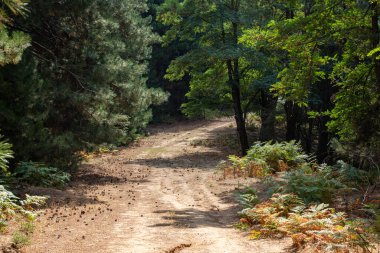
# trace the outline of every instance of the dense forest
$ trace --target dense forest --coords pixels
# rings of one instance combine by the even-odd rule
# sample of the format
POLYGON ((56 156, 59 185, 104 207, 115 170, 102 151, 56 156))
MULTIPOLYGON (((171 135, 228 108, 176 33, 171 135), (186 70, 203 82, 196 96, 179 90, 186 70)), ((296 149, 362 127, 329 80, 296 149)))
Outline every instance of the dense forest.
MULTIPOLYGON (((240 155, 249 159, 235 157, 231 158, 232 163, 243 167, 256 159, 266 162, 263 148, 285 150, 294 144, 298 155, 308 156, 313 163, 325 166, 350 165, 352 174, 369 173, 369 184, 375 190, 378 183, 380 154, 380 1, 334 0, 120 0, 100 1, 0 0, 0 165, 2 172, 0 183, 11 186, 15 177, 34 185, 63 186, 77 169, 86 153, 126 146, 145 134, 148 123, 198 119, 211 119, 233 115, 240 155), (260 124, 252 130, 251 120, 260 124)), ((315 202, 327 202, 326 198, 311 198, 315 202)))
POLYGON ((128 144, 140 134, 152 119, 152 109, 157 122, 173 117, 215 117, 219 115, 234 115, 243 155, 250 148, 245 124, 252 113, 261 117, 260 140, 281 139, 299 141, 308 153, 314 152, 320 162, 334 159, 334 149, 331 144, 339 142, 350 156, 358 156, 366 166, 376 166, 379 147, 379 101, 380 73, 378 51, 379 34, 377 2, 324 1, 319 3, 312 1, 186 1, 112 2, 106 6, 96 1, 74 3, 66 2, 54 3, 33 1, 28 4, 18 1, 3 1, 1 76, 2 91, 0 116, 2 135, 12 143, 16 162, 25 161, 42 162, 66 170, 78 163, 78 151, 95 149, 99 144, 120 146, 128 144), (285 121, 286 132, 284 136, 275 134, 277 121, 285 121))
POLYGON ((182 107, 185 114, 190 116, 199 115, 205 110, 218 110, 233 107, 243 155, 249 147, 247 139, 245 123, 250 112, 256 112, 261 118, 260 140, 274 139, 276 116, 284 116, 286 123, 286 140, 300 141, 307 152, 315 152, 320 163, 329 157, 329 145, 334 137, 342 142, 347 149, 360 147, 373 158, 377 157, 379 125, 379 88, 378 49, 379 35, 377 2, 337 1, 241 1, 167 1, 159 7, 159 19, 169 27, 163 39, 166 44, 178 39, 192 43, 192 48, 186 53, 172 61, 165 76, 170 80, 179 80, 190 74, 190 90, 186 95, 188 99, 182 107))

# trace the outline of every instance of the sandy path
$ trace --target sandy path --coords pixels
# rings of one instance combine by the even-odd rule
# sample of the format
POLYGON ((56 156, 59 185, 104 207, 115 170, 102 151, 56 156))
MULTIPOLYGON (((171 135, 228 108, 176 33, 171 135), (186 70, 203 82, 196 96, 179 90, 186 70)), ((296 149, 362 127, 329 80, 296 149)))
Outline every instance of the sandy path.
POLYGON ((287 252, 286 248, 290 242, 286 240, 268 240, 250 241, 240 232, 233 228, 233 224, 238 220, 236 213, 238 209, 231 192, 237 185, 235 180, 224 181, 216 180, 220 177, 213 168, 227 155, 216 147, 192 146, 192 141, 202 139, 211 139, 223 133, 232 133, 231 120, 226 120, 191 123, 182 123, 178 125, 152 128, 152 136, 143 139, 138 145, 113 154, 105 155, 92 159, 81 169, 71 187, 64 191, 46 192, 53 195, 50 207, 41 218, 41 224, 35 234, 32 245, 25 248, 26 252, 112 252, 139 253, 164 252, 192 252, 196 253, 221 252, 231 253, 248 252, 287 252))

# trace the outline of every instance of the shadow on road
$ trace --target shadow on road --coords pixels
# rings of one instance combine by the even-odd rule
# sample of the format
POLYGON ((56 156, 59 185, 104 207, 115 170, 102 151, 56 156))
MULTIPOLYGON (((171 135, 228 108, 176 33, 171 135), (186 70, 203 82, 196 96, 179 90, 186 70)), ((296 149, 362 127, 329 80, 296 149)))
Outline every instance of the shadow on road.
POLYGON ((161 157, 131 160, 132 161, 125 161, 124 164, 136 164, 141 165, 148 166, 152 168, 183 168, 206 169, 214 169, 223 158, 224 160, 225 156, 218 152, 195 152, 193 153, 183 154, 179 156, 165 158, 161 157))
POLYGON ((232 228, 237 221, 237 212, 241 209, 234 199, 233 195, 234 191, 221 193, 219 196, 224 202, 235 203, 235 205, 231 205, 226 209, 220 209, 216 206, 212 206, 209 210, 201 210, 199 207, 202 205, 195 205, 183 210, 171 209, 166 209, 153 212, 164 215, 160 217, 166 221, 152 225, 151 227, 157 227, 168 226, 184 228, 212 227, 223 228, 232 228))

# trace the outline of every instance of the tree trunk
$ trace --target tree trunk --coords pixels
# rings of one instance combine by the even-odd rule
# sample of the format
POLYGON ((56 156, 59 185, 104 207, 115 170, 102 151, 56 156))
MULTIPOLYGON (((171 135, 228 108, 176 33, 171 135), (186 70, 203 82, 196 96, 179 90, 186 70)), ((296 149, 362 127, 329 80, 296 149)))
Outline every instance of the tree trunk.
POLYGON ((277 100, 272 96, 264 91, 261 91, 261 124, 260 133, 259 135, 260 141, 266 141, 273 140, 275 137, 275 115, 277 100))
POLYGON ((322 116, 320 119, 318 130, 318 140, 317 153, 316 151, 317 156, 317 160, 319 163, 323 163, 328 156, 328 147, 330 140, 330 135, 329 133, 326 125, 329 117, 325 116, 322 116))
POLYGON ((308 152, 308 154, 312 152, 313 141, 314 139, 313 133, 314 125, 314 119, 310 118, 307 119, 308 123, 308 128, 304 138, 304 147, 307 154, 308 152))
MULTIPOLYGON (((231 92, 233 101, 234 115, 236 123, 239 140, 241 148, 241 153, 243 156, 247 154, 247 150, 249 149, 249 145, 248 140, 245 123, 244 115, 241 103, 240 79, 239 70, 239 58, 234 58, 232 59, 227 59, 226 62, 228 72, 229 84, 231 88, 231 92)), ((232 22, 233 46, 238 50, 238 25, 236 22, 232 22)), ((224 26, 224 22, 225 21, 221 20, 221 24, 222 40, 225 45, 226 43, 225 33, 224 26)), ((231 7, 237 12, 239 8, 239 1, 231 1, 231 7)))
POLYGON ((289 141, 294 140, 299 141, 300 139, 298 128, 298 123, 300 116, 300 109, 297 105, 290 101, 286 101, 284 107, 285 107, 286 117, 286 140, 289 141))
MULTIPOLYGON (((240 83, 239 80, 234 78, 234 69, 232 65, 232 60, 227 60, 227 66, 229 79, 229 83, 231 88, 231 92, 233 100, 234 115, 237 127, 237 130, 239 138, 241 149, 241 153, 243 156, 246 155, 247 151, 249 148, 248 139, 246 131, 245 122, 241 105, 240 83)), ((237 66, 239 65, 236 66, 236 62, 234 67, 239 67, 237 66)))
MULTIPOLYGON (((318 120, 318 144, 316 153, 317 159, 319 163, 323 163, 329 155, 329 148, 328 146, 331 139, 331 136, 326 125, 330 120, 330 116, 320 116, 318 120)), ((318 83, 318 91, 320 99, 320 106, 318 109, 319 112, 324 112, 333 108, 333 104, 331 98, 336 91, 337 88, 332 84, 330 80, 326 79, 322 80, 318 83)))

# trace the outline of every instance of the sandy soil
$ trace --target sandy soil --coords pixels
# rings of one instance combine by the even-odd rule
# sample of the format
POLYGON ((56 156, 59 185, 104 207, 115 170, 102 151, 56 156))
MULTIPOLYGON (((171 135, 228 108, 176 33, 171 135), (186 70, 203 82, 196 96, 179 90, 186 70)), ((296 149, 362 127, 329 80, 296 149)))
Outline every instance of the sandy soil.
POLYGON ((181 123, 170 125, 162 125, 151 128, 151 136, 142 139, 138 144, 111 154, 107 154, 91 159, 81 167, 70 186, 65 191, 38 189, 30 189, 36 192, 51 195, 50 204, 41 217, 31 245, 22 250, 29 253, 98 252, 148 253, 159 252, 204 253, 213 252, 217 253, 270 252, 289 252, 290 240, 264 240, 250 241, 243 232, 236 230, 233 226, 238 220, 236 213, 239 208, 234 198, 234 189, 253 182, 241 179, 220 180, 221 175, 214 168, 232 150, 210 145, 193 145, 200 143, 222 138, 234 133, 234 127, 231 118, 222 120, 181 123))

